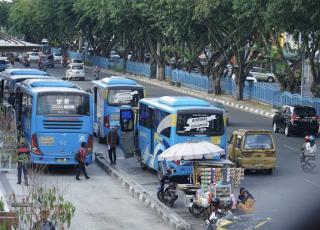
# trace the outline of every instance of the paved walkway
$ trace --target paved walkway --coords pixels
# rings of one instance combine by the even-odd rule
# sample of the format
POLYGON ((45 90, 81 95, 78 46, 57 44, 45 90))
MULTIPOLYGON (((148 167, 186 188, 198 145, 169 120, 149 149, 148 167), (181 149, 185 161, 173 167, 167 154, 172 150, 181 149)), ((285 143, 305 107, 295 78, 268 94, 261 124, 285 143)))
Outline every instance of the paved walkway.
POLYGON ((80 181, 75 180, 75 172, 74 168, 61 168, 45 174, 33 177, 31 173, 30 186, 17 185, 17 170, 14 168, 8 173, 0 175, 2 187, 8 196, 14 192, 17 197, 21 197, 25 194, 28 194, 29 189, 35 188, 34 183, 49 187, 53 185, 58 187, 60 191, 64 195, 64 199, 72 202, 76 208, 75 216, 72 220, 71 225, 69 229, 74 230, 78 229, 85 230, 107 230, 122 229, 139 230, 143 229, 164 230, 169 230, 170 228, 164 224, 155 213, 151 211, 128 193, 116 180, 108 175, 96 164, 92 164, 87 169, 88 173, 91 178, 87 180, 82 176, 80 181))

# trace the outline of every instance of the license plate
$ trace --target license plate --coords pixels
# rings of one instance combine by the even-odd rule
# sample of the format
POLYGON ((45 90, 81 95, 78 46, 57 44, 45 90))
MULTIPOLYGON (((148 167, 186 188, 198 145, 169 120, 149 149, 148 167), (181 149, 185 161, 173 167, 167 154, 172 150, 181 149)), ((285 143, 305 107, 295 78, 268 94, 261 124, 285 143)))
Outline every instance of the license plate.
POLYGON ((46 145, 48 146, 53 145, 55 141, 54 137, 50 136, 40 136, 39 141, 40 145, 46 145))

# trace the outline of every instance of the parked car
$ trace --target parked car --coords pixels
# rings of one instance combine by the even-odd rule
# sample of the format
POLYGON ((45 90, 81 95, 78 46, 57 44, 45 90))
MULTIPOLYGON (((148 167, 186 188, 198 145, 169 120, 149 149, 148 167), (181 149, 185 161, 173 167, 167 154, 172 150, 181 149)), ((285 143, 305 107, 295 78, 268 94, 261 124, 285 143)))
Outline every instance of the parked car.
POLYGON ((251 77, 253 77, 257 79, 257 81, 266 81, 271 83, 276 81, 276 78, 274 74, 267 71, 260 67, 254 67, 250 70, 249 75, 251 77))
POLYGON ((313 135, 317 136, 319 129, 319 120, 315 108, 308 106, 295 105, 291 106, 286 105, 281 108, 281 110, 277 112, 273 119, 272 123, 274 132, 278 132, 283 131, 287 137, 295 133, 313 135))
POLYGON ((27 55, 31 63, 38 63, 40 60, 40 52, 28 52, 27 55))
POLYGON ((84 65, 84 61, 81 59, 71 59, 71 61, 69 65, 72 66, 70 65, 74 66, 78 65, 79 66, 83 66, 84 65))
POLYGON ((62 59, 63 59, 62 53, 53 53, 53 58, 55 63, 62 63, 62 59))
POLYGON ((115 52, 117 51, 111 51, 110 54, 110 61, 116 62, 117 61, 120 59, 120 55, 115 52))
POLYGON ((219 102, 212 102, 211 104, 216 107, 222 110, 223 110, 225 117, 224 115, 225 119, 225 124, 228 125, 229 123, 229 113, 227 109, 224 104, 223 104, 219 102))
POLYGON ((228 142, 228 153, 229 159, 235 163, 237 167, 241 167, 246 169, 263 170, 267 170, 271 175, 276 165, 276 150, 273 137, 271 132, 266 130, 248 130, 240 129, 235 131, 234 131, 231 137, 228 142))
POLYGON ((84 67, 83 65, 77 65, 79 64, 73 65, 75 64, 70 64, 68 69, 66 71, 66 80, 85 80, 85 76, 84 67))

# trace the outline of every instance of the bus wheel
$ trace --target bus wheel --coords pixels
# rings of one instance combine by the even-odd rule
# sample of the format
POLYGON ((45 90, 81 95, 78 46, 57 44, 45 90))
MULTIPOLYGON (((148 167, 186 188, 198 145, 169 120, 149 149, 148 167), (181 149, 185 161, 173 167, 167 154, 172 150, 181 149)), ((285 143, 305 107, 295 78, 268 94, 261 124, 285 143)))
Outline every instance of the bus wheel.
POLYGON ((147 170, 147 165, 145 164, 141 161, 140 162, 140 166, 142 170, 147 170))

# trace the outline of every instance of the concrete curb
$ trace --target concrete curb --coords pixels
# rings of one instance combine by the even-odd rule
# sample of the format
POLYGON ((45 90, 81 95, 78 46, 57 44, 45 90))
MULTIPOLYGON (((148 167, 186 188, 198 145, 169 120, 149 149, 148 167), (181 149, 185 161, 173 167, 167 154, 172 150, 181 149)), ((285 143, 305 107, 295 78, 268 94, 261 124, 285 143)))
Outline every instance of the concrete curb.
MULTIPOLYGON (((178 92, 193 96, 199 97, 209 101, 214 101, 219 102, 227 106, 240 110, 259 115, 269 118, 273 118, 274 114, 275 116, 275 111, 270 112, 252 107, 246 106, 239 103, 235 103, 226 99, 225 100, 219 99, 214 98, 213 96, 206 93, 189 88, 183 87, 184 86, 178 87, 169 85, 168 82, 162 82, 154 80, 149 79, 144 77, 128 73, 121 73, 114 71, 104 69, 100 70, 105 73, 108 73, 114 75, 121 75, 121 74, 129 78, 160 87, 169 89, 178 92)), ((85 67, 92 70, 95 69, 92 67, 87 67, 89 66, 85 67)))
POLYGON ((106 172, 118 181, 123 187, 127 189, 132 196, 136 198, 147 207, 151 209, 167 224, 173 229, 178 230, 191 230, 191 225, 169 208, 163 204, 159 201, 155 199, 140 185, 134 181, 125 173, 121 170, 112 166, 104 160, 102 153, 95 153, 96 157, 95 156, 95 161, 99 167, 100 167, 106 172))

